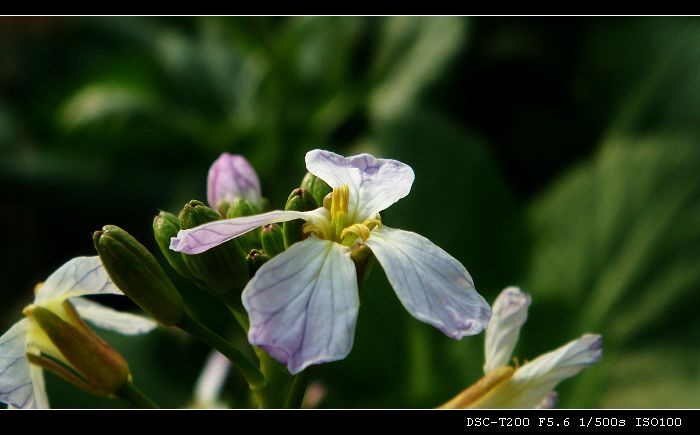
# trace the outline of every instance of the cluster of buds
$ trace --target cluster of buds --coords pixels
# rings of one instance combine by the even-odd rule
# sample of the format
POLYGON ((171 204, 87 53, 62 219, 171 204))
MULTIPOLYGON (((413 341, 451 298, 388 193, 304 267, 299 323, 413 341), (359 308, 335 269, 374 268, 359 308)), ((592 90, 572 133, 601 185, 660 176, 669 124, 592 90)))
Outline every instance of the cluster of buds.
MULTIPOLYGON (((80 297, 91 294, 125 294, 159 324, 180 328, 215 348, 219 378, 228 372, 228 364, 219 364, 225 357, 244 375, 260 406, 287 406, 300 401, 306 384, 293 377, 311 365, 344 359, 352 349, 359 306, 359 290, 373 264, 379 263, 403 306, 413 317, 435 327, 454 340, 486 331, 485 377, 447 403, 443 407, 543 406, 553 401, 555 384, 600 358, 600 337, 588 334, 519 368, 507 365, 526 314, 529 297, 513 287, 506 290, 491 307, 476 290, 470 274, 459 261, 421 235, 386 226, 381 212, 409 194, 414 178, 413 170, 404 163, 363 154, 347 158, 327 151, 313 150, 306 154, 307 174, 287 199, 283 210, 268 211, 257 174, 243 157, 225 153, 213 163, 208 175, 207 204, 192 199, 177 215, 162 211, 153 219, 153 231, 158 248, 175 272, 227 305, 244 331, 259 361, 253 364, 243 353, 195 319, 171 279, 148 249, 123 229, 108 224, 92 236, 99 257, 82 257, 65 264, 38 288, 35 301, 24 310, 25 317, 0 338, 0 400, 14 407, 48 407, 42 370, 48 370, 91 393, 109 397, 120 396, 147 407, 151 403, 134 388, 128 364, 121 355, 90 329, 83 319, 125 334, 148 333, 157 323, 137 315, 117 312, 80 297)), ((213 402, 222 382, 213 383, 201 403, 213 402)))

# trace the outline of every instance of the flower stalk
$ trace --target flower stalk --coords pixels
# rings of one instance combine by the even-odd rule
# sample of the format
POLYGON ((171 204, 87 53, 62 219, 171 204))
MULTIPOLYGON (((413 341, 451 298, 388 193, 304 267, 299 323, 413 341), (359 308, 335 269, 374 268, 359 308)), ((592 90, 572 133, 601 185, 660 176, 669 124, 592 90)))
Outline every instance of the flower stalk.
POLYGON ((226 356, 240 372, 252 389, 255 389, 264 383, 265 378, 258 368, 240 351, 220 336, 193 318, 186 310, 177 326, 184 331, 189 333, 226 356))

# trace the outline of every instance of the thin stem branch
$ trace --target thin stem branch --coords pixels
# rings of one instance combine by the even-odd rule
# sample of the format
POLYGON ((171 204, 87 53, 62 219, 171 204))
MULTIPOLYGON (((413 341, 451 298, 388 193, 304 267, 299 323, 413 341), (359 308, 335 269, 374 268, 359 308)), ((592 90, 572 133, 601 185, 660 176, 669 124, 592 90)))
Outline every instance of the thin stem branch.
POLYGON ((217 334, 197 321, 186 311, 177 326, 184 331, 189 333, 226 356, 241 373, 252 389, 263 384, 265 378, 260 371, 243 353, 217 334))
POLYGON ((146 409, 155 409, 159 408, 156 404, 130 381, 127 381, 122 388, 115 393, 116 396, 121 398, 130 402, 134 405, 139 408, 146 409))

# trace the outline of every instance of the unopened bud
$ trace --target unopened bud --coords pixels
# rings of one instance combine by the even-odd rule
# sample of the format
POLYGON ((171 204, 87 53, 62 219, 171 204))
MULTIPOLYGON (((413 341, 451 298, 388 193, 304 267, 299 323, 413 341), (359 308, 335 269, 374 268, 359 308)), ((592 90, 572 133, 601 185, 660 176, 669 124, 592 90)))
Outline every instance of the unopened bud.
POLYGON ((168 326, 176 324, 182 316, 184 309, 182 298, 160 265, 150 252, 132 236, 117 226, 108 225, 93 234, 93 241, 105 269, 112 280, 122 292, 130 298, 153 318, 162 324, 168 326))
POLYGON ((261 243, 266 254, 271 258, 284 251, 285 250, 283 232, 282 228, 276 224, 269 224, 261 227, 261 243))
POLYGON ((154 218, 153 225, 153 231, 156 242, 161 252, 173 269, 186 278, 191 278, 191 275, 184 262, 180 253, 169 249, 170 239, 176 236, 180 229, 178 217, 171 213, 162 211, 154 218))
POLYGON ((307 172, 302 181, 300 187, 308 191, 313 197, 317 204, 322 204, 325 196, 332 192, 332 189, 326 182, 309 172, 307 172))
MULTIPOLYGON (((307 190, 300 188, 296 188, 291 193, 288 198, 285 208, 286 211, 308 211, 316 209, 318 207, 318 203, 307 190)), ((297 219, 283 223, 283 236, 285 248, 287 248, 293 244, 303 239, 304 237, 302 228, 305 223, 301 220, 297 219)))
MULTIPOLYGON (((204 283, 214 294, 222 296, 232 292, 241 292, 248 280, 248 266, 246 262, 245 255, 237 240, 231 240, 216 247, 195 255, 182 254, 182 258, 190 273, 196 278, 204 283)), ((221 219, 215 211, 198 201, 190 201, 182 210, 179 217, 181 229, 190 229, 203 224, 221 219)))
POLYGON ((208 174, 207 187, 207 193, 209 205, 214 208, 220 211, 222 216, 226 216, 226 208, 237 198, 244 198, 254 204, 260 205, 261 194, 260 189, 260 183, 256 172, 245 158, 239 155, 234 155, 227 153, 223 153, 211 166, 208 174))
POLYGON ((55 372, 59 375, 94 394, 105 396, 109 396, 117 392, 130 379, 130 371, 127 363, 121 355, 106 342, 96 335, 78 316, 70 302, 65 301, 62 307, 70 313, 72 324, 67 322, 50 310, 41 306, 31 306, 25 309, 25 314, 33 319, 46 334, 74 370, 78 372, 86 381, 79 379, 72 375, 68 369, 40 355, 28 354, 30 362, 40 365, 55 372))

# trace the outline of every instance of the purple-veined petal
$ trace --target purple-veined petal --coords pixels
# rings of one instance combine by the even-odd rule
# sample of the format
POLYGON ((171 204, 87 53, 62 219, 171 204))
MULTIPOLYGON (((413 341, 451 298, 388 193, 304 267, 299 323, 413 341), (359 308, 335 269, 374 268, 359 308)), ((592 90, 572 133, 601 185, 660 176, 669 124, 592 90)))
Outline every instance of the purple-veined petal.
POLYGON ((531 300, 530 296, 524 293, 517 287, 508 287, 502 291, 496 299, 492 307, 492 315, 485 333, 485 361, 483 369, 487 373, 499 367, 508 365, 519 336, 520 330, 527 319, 527 310, 531 300))
POLYGON ((48 277, 38 290, 35 299, 35 303, 42 305, 50 301, 85 295, 100 294, 123 294, 112 282, 104 269, 98 256, 90 257, 75 257, 63 265, 48 277))
POLYGON ((26 357, 26 336, 31 322, 25 318, 16 323, 4 334, 0 338, 0 401, 17 408, 36 408, 34 389, 30 373, 30 365, 26 357))
POLYGON ((239 196, 260 207, 261 197, 261 191, 259 179, 255 171, 245 158, 239 155, 234 155, 227 153, 223 153, 211 166, 208 174, 207 185, 207 196, 210 207, 216 210, 222 201, 230 202, 239 196))
POLYGON ((125 335, 134 335, 147 333, 154 329, 158 324, 152 320, 142 316, 124 312, 120 312, 102 305, 95 302, 80 298, 71 299, 71 303, 82 318, 101 328, 118 332, 125 335))
POLYGON ((485 328, 489 320, 491 311, 486 301, 476 291, 471 277, 462 264, 426 238, 415 233, 391 228, 382 225, 374 229, 366 242, 383 268, 389 281, 404 307, 417 319, 434 326, 450 337, 458 340, 464 336, 477 334, 485 328))
POLYGON ((559 382, 575 375, 588 366, 598 361, 602 354, 602 339, 600 335, 586 334, 579 338, 574 340, 557 349, 542 355, 518 368, 511 378, 498 385, 478 402, 472 406, 476 408, 534 408, 541 405, 559 382))
POLYGON ((269 224, 290 221, 296 219, 302 219, 313 222, 325 222, 329 220, 327 210, 321 207, 315 210, 306 212, 290 211, 273 211, 257 215, 215 221, 187 230, 180 230, 176 237, 171 238, 170 249, 188 254, 198 254, 244 234, 256 228, 269 224))
POLYGON ((349 248, 331 241, 311 237, 295 244, 263 265, 248 284, 242 294, 243 304, 249 315, 250 325, 248 336, 250 343, 261 347, 277 360, 286 365, 291 374, 295 374, 312 364, 334 361, 346 357, 352 348, 359 303, 355 268, 350 257, 349 248))
POLYGON ((349 217, 351 222, 361 222, 369 218, 374 218, 377 213, 387 208, 405 196, 409 193, 415 176, 411 167, 399 161, 388 159, 378 159, 368 154, 346 157, 324 150, 312 150, 307 153, 305 158, 308 171, 320 178, 335 189, 346 183, 350 189, 349 208, 349 217))

